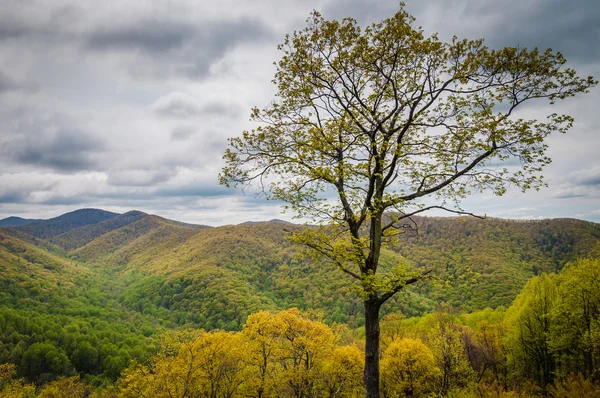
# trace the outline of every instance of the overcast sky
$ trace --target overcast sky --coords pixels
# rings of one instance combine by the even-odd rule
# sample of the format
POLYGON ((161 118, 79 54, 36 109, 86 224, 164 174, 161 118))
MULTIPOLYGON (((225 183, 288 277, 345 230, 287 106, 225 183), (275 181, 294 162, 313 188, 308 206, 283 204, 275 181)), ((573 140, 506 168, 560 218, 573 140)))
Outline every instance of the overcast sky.
MULTIPOLYGON (((376 23, 398 11, 398 2, 357 0, 346 1, 278 0, 231 1, 135 0, 126 1, 2 0, 0 10, 0 219, 12 215, 30 218, 49 218, 78 208, 91 207, 120 212, 136 209, 181 221, 218 225, 275 218, 290 219, 290 215, 281 215, 279 204, 219 186, 217 180, 228 138, 255 126, 248 120, 250 107, 267 105, 273 97, 273 64, 280 56, 276 48, 286 34, 302 28, 312 8, 321 11, 325 18, 355 17, 361 24, 376 23)), ((437 32, 443 40, 455 35, 472 39, 484 37, 489 46, 549 47, 564 54, 579 74, 600 77, 600 2, 596 0, 407 0, 407 9, 428 34, 437 32)), ((489 195, 475 195, 465 202, 465 209, 489 216, 511 218, 573 217, 600 222, 600 90, 597 86, 588 94, 558 104, 551 111, 573 115, 577 123, 566 136, 550 136, 548 152, 555 162, 544 171, 550 188, 525 194, 512 191, 500 199, 489 195)), ((545 117, 548 107, 528 109, 528 116, 545 117)))

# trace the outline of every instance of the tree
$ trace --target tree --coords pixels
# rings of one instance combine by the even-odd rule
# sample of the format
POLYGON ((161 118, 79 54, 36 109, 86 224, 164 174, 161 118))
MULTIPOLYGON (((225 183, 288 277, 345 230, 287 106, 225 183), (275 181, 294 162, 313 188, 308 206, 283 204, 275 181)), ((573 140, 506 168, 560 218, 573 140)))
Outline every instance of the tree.
POLYGON ((24 379, 15 379, 16 373, 16 366, 13 364, 0 364, 0 397, 7 398, 31 398, 35 397, 35 386, 32 384, 25 384, 24 379))
POLYGON ((61 397, 78 398, 87 397, 86 386, 82 383, 80 381, 78 376, 68 377, 61 377, 44 386, 37 398, 63 398, 61 397))
POLYGON ((121 397, 155 397, 159 398, 168 397, 204 397, 211 398, 240 396, 239 392, 248 377, 248 373, 244 355, 243 343, 239 335, 227 332, 218 331, 213 333, 202 333, 193 341, 187 341, 176 345, 180 348, 174 356, 170 349, 174 347, 165 346, 160 354, 153 358, 149 368, 135 363, 125 371, 119 383, 121 397))
POLYGON ((597 83, 592 77, 580 78, 572 69, 564 68, 565 58, 559 53, 521 48, 488 49, 481 40, 460 40, 455 37, 447 44, 434 35, 426 37, 421 29, 413 26, 414 19, 405 12, 402 8, 390 18, 362 29, 355 20, 325 21, 316 10, 309 18, 307 27, 288 36, 279 48, 283 53, 273 81, 277 87, 276 99, 263 109, 254 108, 251 117, 261 125, 230 140, 219 182, 227 186, 255 184, 270 198, 284 201, 297 216, 311 219, 322 226, 303 230, 295 239, 313 249, 357 281, 361 287, 365 314, 366 342, 364 382, 367 397, 379 397, 379 310, 384 303, 403 288, 424 278, 432 269, 422 268, 411 271, 401 265, 385 275, 377 271, 381 250, 410 225, 411 216, 434 209, 470 215, 460 207, 460 200, 473 193, 488 190, 501 196, 510 185, 525 190, 543 186, 541 169, 551 161, 545 154, 544 139, 552 132, 567 132, 574 120, 566 115, 551 114, 544 120, 516 118, 514 113, 524 104, 540 98, 553 102, 584 92, 597 83))
POLYGON ((559 360, 564 370, 562 376, 570 372, 580 372, 588 378, 600 379, 600 259, 580 259, 566 266, 559 276, 557 298, 551 318, 553 327, 551 334, 550 341, 555 356, 559 356, 559 360))
POLYGON ((554 381, 556 362, 550 342, 550 338, 553 327, 551 314, 557 298, 557 277, 553 274, 548 275, 543 274, 531 279, 524 288, 522 292, 515 300, 513 304, 507 311, 505 320, 508 329, 506 339, 509 349, 509 361, 517 371, 517 375, 524 375, 535 381, 540 387, 545 388, 554 381))
POLYGON ((280 329, 281 349, 278 360, 281 369, 276 379, 277 391, 277 396, 282 396, 300 398, 313 396, 319 379, 322 373, 321 369, 325 358, 331 357, 335 344, 335 336, 329 327, 323 323, 304 318, 296 308, 280 312, 276 316, 276 323, 280 329))
POLYGON ((348 345, 349 346, 336 347, 328 358, 325 359, 321 378, 324 388, 324 392, 329 398, 354 397, 362 391, 361 375, 364 364, 362 353, 356 346, 348 345))
POLYGON ((440 370, 436 365, 433 353, 421 340, 405 338, 393 341, 384 352, 382 363, 382 383, 385 397, 413 397, 428 393, 433 390, 434 380, 439 376, 440 370))
POLYGON ((436 363, 441 372, 437 387, 440 394, 445 396, 452 388, 463 387, 468 384, 472 371, 466 355, 465 348, 461 339, 461 332, 460 327, 452 322, 452 318, 449 314, 441 313, 437 313, 433 318, 433 323, 428 331, 427 342, 434 355, 436 363))

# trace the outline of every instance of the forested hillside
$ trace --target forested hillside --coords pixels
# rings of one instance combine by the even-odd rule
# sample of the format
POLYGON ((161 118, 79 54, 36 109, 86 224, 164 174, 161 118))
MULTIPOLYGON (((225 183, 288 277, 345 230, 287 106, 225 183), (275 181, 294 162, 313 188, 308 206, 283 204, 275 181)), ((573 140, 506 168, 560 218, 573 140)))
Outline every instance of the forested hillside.
POLYGON ((530 278, 543 272, 559 272, 567 262, 588 256, 598 248, 597 243, 600 238, 600 224, 572 219, 529 220, 525 221, 495 219, 420 217, 415 219, 418 229, 405 234, 396 250, 419 266, 433 269, 439 277, 450 283, 451 289, 427 291, 427 295, 438 302, 443 301, 465 311, 478 310, 487 307, 508 306, 530 278))
MULTIPOLYGON (((211 228, 181 223, 136 211, 120 214, 85 208, 56 218, 0 230, 0 363, 14 363, 16 376, 41 385, 60 376, 79 376, 91 387, 111 386, 133 359, 142 364, 157 360, 165 341, 159 336, 167 330, 242 330, 251 314, 296 308, 332 327, 346 343, 360 344, 360 335, 354 332, 363 323, 362 307, 349 279, 330 264, 301 256, 302 250, 287 239, 288 234, 306 227, 280 222, 250 223, 211 228)), ((399 263, 433 270, 434 278, 399 294, 383 308, 390 328, 396 318, 403 337, 415 339, 420 334, 409 332, 416 319, 442 310, 454 315, 485 310, 498 329, 510 307, 505 318, 515 324, 530 301, 524 298, 537 282, 529 282, 533 276, 560 272, 567 263, 598 255, 600 224, 568 219, 532 221, 462 218, 414 218, 419 230, 405 233, 397 246, 384 252, 380 267, 393 267, 399 263)), ((582 329, 567 340, 554 338, 549 345, 554 368, 566 374, 570 363, 581 363, 577 369, 589 370, 589 360, 571 351, 586 332, 582 329)), ((494 376, 500 384, 498 365, 484 365, 469 357, 471 373, 481 380, 494 376)), ((554 377, 543 379, 533 373, 530 378, 542 386, 554 381, 554 377)), ((477 336, 482 326, 462 318, 458 324, 468 324, 477 336)), ((556 322, 555 336, 564 335, 564 323, 556 322)), ((518 339, 509 329, 501 330, 507 340, 518 339)), ((435 344, 425 338, 425 344, 435 353, 435 344)), ((129 376, 145 374, 141 367, 129 376)), ((506 359, 513 366, 522 359, 506 359)), ((557 311, 569 304, 556 304, 557 311)), ((542 275, 533 281, 546 281, 542 275)))

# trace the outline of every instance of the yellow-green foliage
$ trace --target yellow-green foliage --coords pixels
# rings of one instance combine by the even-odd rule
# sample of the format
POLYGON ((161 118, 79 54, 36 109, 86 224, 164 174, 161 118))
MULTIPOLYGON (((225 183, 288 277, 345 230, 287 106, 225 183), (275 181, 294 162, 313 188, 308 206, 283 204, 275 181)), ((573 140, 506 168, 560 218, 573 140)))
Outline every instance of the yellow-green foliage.
POLYGON ((31 300, 49 303, 50 297, 58 291, 65 295, 73 294, 75 278, 92 275, 90 271, 84 266, 49 252, 44 249, 11 236, 0 230, 0 304, 7 304, 16 305, 17 300, 26 301, 31 300))
POLYGON ((548 395, 553 398, 570 398, 574 397, 581 398, 593 398, 600 397, 600 385, 589 379, 584 378, 581 374, 573 375, 575 374, 570 374, 561 382, 556 382, 548 389, 548 395))
POLYGON ((78 376, 74 376, 68 378, 62 377, 46 385, 39 393, 38 398, 82 398, 87 395, 86 386, 81 383, 78 376))
POLYGON ((16 379, 16 366, 12 364, 0 364, 0 397, 5 398, 31 398, 35 397, 35 386, 24 383, 23 379, 16 379))
POLYGON ((360 377, 362 369, 362 355, 354 346, 336 346, 336 337, 326 325, 303 317, 296 308, 275 314, 260 312, 251 316, 243 330, 237 333, 223 332, 202 333, 190 339, 184 338, 174 345, 170 343, 150 362, 150 366, 135 364, 127 370, 119 381, 120 397, 152 396, 157 397, 212 396, 243 397, 250 396, 273 397, 329 396, 356 397, 362 392, 360 377))
POLYGON ((398 397, 411 396, 418 397, 423 396, 434 390, 436 379, 440 377, 441 373, 440 369, 436 366, 436 362, 432 352, 420 339, 411 339, 410 338, 394 340, 383 353, 381 363, 381 373, 382 391, 385 397, 398 397))

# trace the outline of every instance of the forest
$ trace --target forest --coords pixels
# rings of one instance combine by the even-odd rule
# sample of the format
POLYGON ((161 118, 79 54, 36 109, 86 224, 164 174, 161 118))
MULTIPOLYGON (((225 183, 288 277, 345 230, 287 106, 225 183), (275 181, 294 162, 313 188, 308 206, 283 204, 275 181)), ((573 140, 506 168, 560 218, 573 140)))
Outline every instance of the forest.
MULTIPOLYGON (((270 222, 210 228, 185 224, 138 212, 121 214, 85 209, 56 218, 0 228, 0 397, 361 397, 364 333, 360 302, 352 283, 334 268, 308 257, 284 233, 304 228, 290 223, 270 222)), ((381 391, 384 397, 425 396, 472 397, 598 396, 600 392, 600 224, 568 219, 523 222, 493 219, 420 217, 418 233, 406 233, 399 246, 383 252, 381 267, 434 265, 435 275, 392 298, 382 315, 381 391)))

